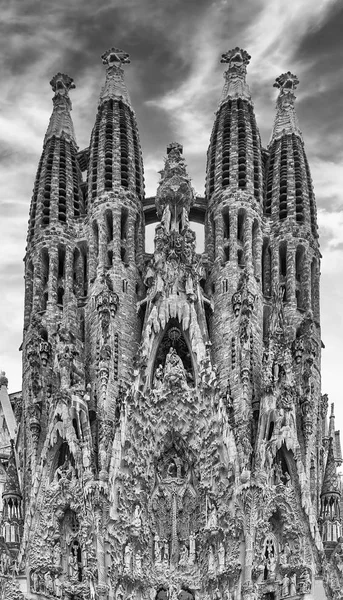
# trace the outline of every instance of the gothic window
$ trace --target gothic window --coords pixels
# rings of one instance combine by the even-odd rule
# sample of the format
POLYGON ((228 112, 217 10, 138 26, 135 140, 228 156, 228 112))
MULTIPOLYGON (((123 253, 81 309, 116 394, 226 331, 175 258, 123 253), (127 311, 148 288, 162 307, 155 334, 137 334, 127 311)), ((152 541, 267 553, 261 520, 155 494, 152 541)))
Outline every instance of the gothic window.
POLYGON ((49 276, 49 257, 48 250, 47 248, 43 248, 41 252, 41 277, 42 287, 43 291, 44 289, 47 285, 49 276))
POLYGON ((80 169, 76 158, 76 154, 74 148, 70 145, 71 161, 72 170, 73 188, 73 194, 74 216, 79 217, 81 213, 80 202, 83 197, 81 192, 80 194, 80 177, 81 179, 80 169))
POLYGON ((65 259, 65 248, 60 246, 58 248, 58 278, 61 279, 64 277, 65 259))
POLYGON ((238 184, 239 188, 246 188, 246 144, 247 140, 246 131, 246 109, 247 103, 241 99, 237 99, 237 106, 238 116, 237 120, 238 132, 238 184))
POLYGON ((129 182, 129 166, 128 168, 129 160, 128 131, 127 124, 127 116, 128 110, 125 106, 121 100, 118 104, 119 108, 119 116, 120 138, 120 153, 121 175, 121 185, 126 188, 128 188, 129 182))
POLYGON ((271 297, 271 283, 272 285, 271 276, 271 251, 269 241, 266 237, 263 241, 262 256, 262 287, 264 296, 271 297))
POLYGON ((229 239, 230 241, 230 227, 229 208, 225 208, 222 213, 223 222, 223 226, 224 248, 224 258, 225 262, 228 262, 230 258, 229 239))
POLYGON ((93 221, 93 237, 95 253, 96 258, 98 257, 99 251, 99 230, 98 225, 96 221, 93 221))
POLYGON ((319 321, 319 276, 318 263, 316 259, 313 259, 311 265, 311 305, 315 321, 319 321))
POLYGON ((256 122, 253 109, 251 105, 248 105, 248 110, 249 114, 252 137, 253 147, 253 156, 254 178, 254 196, 258 202, 259 201, 260 195, 260 147, 259 138, 257 130, 256 122))
POLYGON ((26 270, 25 281, 25 329, 28 327, 33 304, 33 293, 34 271, 34 267, 31 259, 27 264, 26 270))
POLYGON ((207 164, 208 172, 208 191, 210 197, 214 191, 215 185, 215 173, 216 157, 217 141, 219 125, 219 116, 215 121, 211 136, 210 149, 208 157, 208 166, 207 164))
POLYGON ((107 235, 107 241, 110 242, 113 240, 113 214, 111 210, 106 210, 105 215, 105 219, 107 235))
POLYGON ((128 209, 126 208, 122 208, 121 211, 120 232, 121 248, 121 259, 126 265, 128 262, 127 244, 128 228, 128 209))
POLYGON ((274 171, 276 151, 276 142, 274 142, 270 152, 270 156, 267 168, 268 173, 267 180, 267 188, 265 206, 265 214, 270 217, 271 211, 273 191, 274 175, 274 171))
POLYGON ((296 300, 298 309, 303 310, 305 307, 305 274, 304 270, 305 266, 305 250, 303 246, 298 246, 296 250, 295 265, 295 276, 296 280, 295 285, 296 300))
MULTIPOLYGON (((35 225, 36 221, 37 206, 37 202, 40 180, 42 170, 43 160, 43 155, 42 155, 39 163, 36 177, 34 187, 32 200, 30 212, 29 233, 29 240, 31 240, 34 234, 35 225)), ((44 200, 43 205, 44 207, 44 200)))
MULTIPOLYGON (((92 134, 91 146, 92 150, 92 156, 91 167, 89 171, 90 188, 92 199, 95 199, 97 195, 97 168, 99 149, 99 132, 103 109, 105 105, 101 105, 98 111, 94 128, 92 134)), ((105 151, 105 160, 109 158, 111 162, 112 160, 111 156, 107 156, 105 151)))
POLYGON ((64 297, 64 289, 63 287, 59 287, 57 291, 57 305, 61 307, 63 307, 64 297))
POLYGON ((287 299, 287 288, 286 284, 287 274, 287 243, 285 242, 281 242, 279 248, 279 270, 280 284, 284 285, 285 293, 284 291, 283 299, 284 303, 287 299))

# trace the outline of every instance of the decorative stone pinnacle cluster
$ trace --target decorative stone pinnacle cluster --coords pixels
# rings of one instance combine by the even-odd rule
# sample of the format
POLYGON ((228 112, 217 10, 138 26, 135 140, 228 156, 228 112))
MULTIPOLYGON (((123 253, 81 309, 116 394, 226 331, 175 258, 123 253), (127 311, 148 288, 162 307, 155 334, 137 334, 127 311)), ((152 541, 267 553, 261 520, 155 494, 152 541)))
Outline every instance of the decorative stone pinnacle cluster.
POLYGON ((68 95, 69 89, 75 89, 74 79, 65 74, 59 72, 51 79, 50 84, 52 88, 56 95, 68 95))
POLYGON ((129 54, 120 49, 112 47, 108 50, 101 56, 103 64, 108 65, 106 66, 111 67, 117 64, 130 64, 129 54))

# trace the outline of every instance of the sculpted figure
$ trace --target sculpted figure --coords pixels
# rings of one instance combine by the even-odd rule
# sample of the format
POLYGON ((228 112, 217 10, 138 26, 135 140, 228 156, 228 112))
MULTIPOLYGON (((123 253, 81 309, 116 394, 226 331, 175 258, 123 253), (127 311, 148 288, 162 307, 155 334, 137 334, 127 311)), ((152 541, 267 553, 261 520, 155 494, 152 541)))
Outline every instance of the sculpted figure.
POLYGON ((290 579, 287 574, 286 572, 285 574, 282 581, 282 597, 284 598, 288 596, 289 595, 289 591, 290 579))
POLYGON ((160 564, 161 562, 161 550, 160 539, 158 533, 155 533, 154 540, 154 548, 155 562, 156 564, 160 564))
POLYGON ((177 386, 181 386, 186 384, 186 374, 183 363, 181 359, 174 348, 171 347, 167 355, 165 365, 165 379, 169 382, 172 387, 177 386))
POLYGON ((140 551, 138 549, 135 555, 135 566, 137 576, 142 574, 142 556, 140 551))
POLYGON ((212 544, 209 549, 208 560, 208 569, 209 573, 215 573, 215 558, 213 549, 212 544))
POLYGON ((133 552, 132 548, 132 544, 130 542, 126 545, 125 549, 124 558, 125 570, 127 571, 131 571, 131 567, 132 553, 133 552))
POLYGON ((153 387, 156 389, 160 389, 162 387, 163 381, 163 368, 162 364, 159 364, 155 371, 153 383, 153 387))
POLYGON ((186 545, 183 545, 181 549, 179 561, 179 565, 182 566, 187 566, 188 564, 188 550, 186 545))
POLYGON ((302 589, 303 593, 310 593, 311 591, 311 579, 310 575, 308 571, 304 571, 304 572, 301 576, 302 585, 302 589))
POLYGON ((62 598, 62 584, 56 572, 54 582, 54 586, 55 596, 58 598, 62 598))
POLYGON ((39 578, 37 572, 35 572, 37 571, 33 572, 32 577, 33 590, 34 592, 38 592, 39 590, 39 578))
POLYGON ((222 572, 225 568, 225 548, 223 542, 220 542, 218 550, 218 559, 219 571, 222 572))
POLYGON ((59 568, 61 567, 61 550, 60 543, 57 541, 53 549, 53 561, 54 567, 59 568))
POLYGON ((169 563, 169 545, 168 540, 164 540, 164 550, 163 561, 167 566, 169 563))
POLYGON ((120 582, 116 590, 116 600, 124 600, 124 590, 120 582))
POLYGON ((296 573, 295 573, 290 576, 290 596, 295 596, 296 594, 296 573))
POLYGON ((142 522, 141 517, 142 509, 138 503, 135 507, 134 516, 132 522, 132 526, 136 529, 140 529, 141 527, 142 522))
POLYGON ((189 537, 189 564, 192 565, 195 563, 195 536, 194 532, 192 532, 189 537))
POLYGON ((45 588, 46 592, 51 593, 49 594, 53 593, 54 589, 54 586, 52 578, 50 572, 46 572, 44 576, 45 588))
POLYGON ((210 507, 210 512, 208 518, 207 524, 206 525, 206 529, 210 530, 214 530, 217 529, 217 510, 215 504, 213 503, 210 507))

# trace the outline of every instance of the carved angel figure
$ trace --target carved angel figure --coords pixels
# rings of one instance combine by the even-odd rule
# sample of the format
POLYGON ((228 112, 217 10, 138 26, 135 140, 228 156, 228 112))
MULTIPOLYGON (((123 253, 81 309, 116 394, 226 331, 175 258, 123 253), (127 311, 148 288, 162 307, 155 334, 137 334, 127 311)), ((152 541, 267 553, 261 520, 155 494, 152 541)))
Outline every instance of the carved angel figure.
POLYGON ((140 529, 141 527, 142 522, 141 517, 142 509, 139 504, 136 504, 134 512, 134 514, 132 522, 132 526, 136 529, 140 529))
POLYGON ((188 562, 188 550, 186 545, 183 545, 181 549, 179 561, 179 565, 182 566, 187 566, 188 562))

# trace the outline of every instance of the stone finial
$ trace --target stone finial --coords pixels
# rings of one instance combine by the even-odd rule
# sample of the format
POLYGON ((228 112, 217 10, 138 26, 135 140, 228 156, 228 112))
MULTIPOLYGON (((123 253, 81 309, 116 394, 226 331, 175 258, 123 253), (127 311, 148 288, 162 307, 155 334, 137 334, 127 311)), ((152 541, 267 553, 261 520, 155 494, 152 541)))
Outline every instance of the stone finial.
POLYGON ((58 73, 51 79, 50 84, 56 96, 57 95, 69 96, 68 95, 70 89, 75 89, 75 85, 73 79, 67 75, 62 73, 58 73))
POLYGON ((221 63, 229 63, 229 68, 237 70, 245 67, 245 73, 246 71, 246 66, 249 64, 251 56, 244 50, 237 47, 233 49, 226 52, 222 54, 221 63))
POLYGON ((220 104, 221 104, 228 98, 241 98, 251 101, 250 89, 246 83, 246 68, 250 61, 250 55, 244 50, 238 47, 228 51, 222 55, 221 62, 222 63, 228 64, 228 68, 224 74, 225 83, 220 104))
POLYGON ((279 89, 280 91, 276 104, 276 115, 271 140, 270 144, 276 139, 283 135, 294 134, 298 135, 302 140, 302 135, 295 110, 294 104, 296 98, 294 92, 299 82, 298 77, 289 71, 277 77, 273 86, 279 89))
POLYGON ((120 49, 113 47, 109 49, 101 56, 103 64, 107 65, 109 67, 120 64, 130 64, 129 54, 120 49))
POLYGON ((111 99, 117 98, 122 100, 131 107, 130 99, 129 96, 124 79, 124 71, 121 65, 130 63, 129 54, 117 48, 112 47, 101 56, 103 64, 106 65, 106 80, 100 94, 99 104, 111 99))
POLYGON ((50 84, 55 94, 53 98, 53 110, 45 137, 44 144, 52 137, 64 137, 69 141, 73 141, 76 147, 76 142, 74 129, 70 113, 72 106, 69 96, 69 90, 76 88, 73 79, 69 76, 59 72, 51 79, 50 84))
POLYGON ((298 77, 289 71, 286 73, 284 73, 277 77, 273 86, 280 89, 280 93, 285 93, 289 94, 295 91, 299 82, 298 77))
POLYGON ((183 146, 177 142, 171 142, 171 143, 167 145, 167 156, 173 150, 177 150, 181 156, 182 152, 183 154, 183 146))

